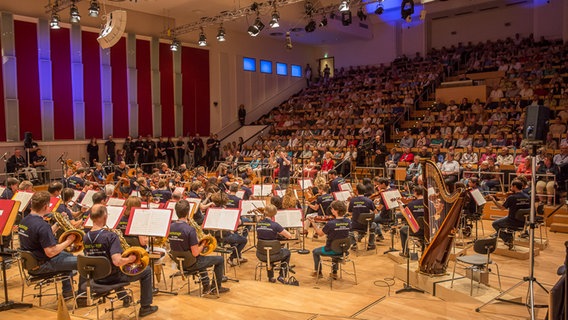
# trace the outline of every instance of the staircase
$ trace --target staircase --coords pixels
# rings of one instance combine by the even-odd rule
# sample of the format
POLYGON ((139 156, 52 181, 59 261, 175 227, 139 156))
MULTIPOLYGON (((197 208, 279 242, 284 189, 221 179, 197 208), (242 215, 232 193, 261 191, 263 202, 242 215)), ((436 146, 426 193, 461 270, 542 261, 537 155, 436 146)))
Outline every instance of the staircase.
MULTIPOLYGON (((568 233, 568 205, 564 205, 563 207, 556 212, 553 216, 548 219, 547 223, 550 227, 550 232, 555 232, 568 233)), ((553 209, 545 210, 545 214, 549 214, 553 209)))

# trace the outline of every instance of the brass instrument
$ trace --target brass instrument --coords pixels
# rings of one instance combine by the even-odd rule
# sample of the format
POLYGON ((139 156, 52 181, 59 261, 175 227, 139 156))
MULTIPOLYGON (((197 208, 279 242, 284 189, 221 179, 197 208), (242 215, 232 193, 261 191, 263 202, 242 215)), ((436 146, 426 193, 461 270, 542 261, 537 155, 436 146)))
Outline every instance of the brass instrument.
POLYGON ((132 246, 132 247, 128 244, 121 231, 117 229, 112 229, 106 228, 111 232, 115 233, 119 238, 121 246, 123 250, 122 257, 125 258, 131 255, 135 255, 136 259, 134 262, 121 266, 120 269, 123 273, 130 276, 134 276, 139 274, 145 270, 149 263, 149 257, 148 253, 144 248, 137 246, 132 246))
POLYGON ((292 185, 289 185, 286 190, 285 194, 282 198, 282 208, 285 209, 293 209, 297 208, 297 199, 294 192, 292 185))
POLYGON ((319 190, 323 190, 323 188, 326 184, 327 186, 327 181, 323 174, 320 173, 322 172, 319 172, 314 180, 314 181, 313 185, 317 187, 319 190))
POLYGON ((53 217, 59 226, 63 231, 59 238, 59 243, 64 242, 68 236, 72 234, 76 236, 76 237, 73 243, 64 250, 73 253, 77 253, 83 251, 84 246, 83 243, 83 238, 85 234, 83 230, 74 228, 70 222, 67 216, 61 213, 62 212, 53 211, 53 217))
POLYGON ((198 241, 199 245, 205 245, 200 255, 204 256, 214 252, 217 246, 217 242, 216 238, 211 235, 205 234, 199 225, 195 221, 192 216, 196 213, 197 206, 193 206, 193 210, 188 218, 188 224, 193 227, 196 231, 198 241))
POLYGON ((77 169, 77 168, 73 160, 71 159, 67 159, 65 162, 68 168, 71 168, 73 171, 74 173, 77 169))

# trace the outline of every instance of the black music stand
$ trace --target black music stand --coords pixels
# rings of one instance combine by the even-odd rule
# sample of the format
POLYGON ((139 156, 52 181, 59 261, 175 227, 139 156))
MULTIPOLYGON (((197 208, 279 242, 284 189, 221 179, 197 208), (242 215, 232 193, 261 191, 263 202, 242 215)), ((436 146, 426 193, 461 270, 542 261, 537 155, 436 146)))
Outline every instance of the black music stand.
MULTIPOLYGON (((304 179, 303 175, 304 173, 304 159, 302 159, 301 177, 302 185, 302 214, 303 220, 302 218, 302 223, 304 222, 307 211, 305 200, 305 196, 304 179)), ((305 239, 306 235, 305 234, 302 225, 302 232, 300 232, 302 239, 301 243, 302 247, 296 251, 298 252, 296 253, 303 255, 308 254, 311 252, 309 250, 305 248, 305 239)))
MULTIPOLYGON (((1 265, 3 280, 3 285, 5 301, 2 303, 0 303, 0 311, 6 311, 14 309, 19 309, 30 308, 34 305, 27 303, 20 303, 9 300, 6 269, 6 259, 9 257, 13 257, 14 252, 8 252, 4 251, 3 240, 2 236, 7 232, 11 232, 15 219, 18 213, 19 202, 14 201, 10 200, 2 200, 2 202, 8 201, 13 202, 12 207, 9 214, 6 214, 7 218, 6 218, 4 226, 0 230, 0 256, 2 259, 1 265)), ((0 227, 2 221, 0 219, 0 227)))
POLYGON ((408 245, 407 246, 406 267, 407 267, 406 278, 406 280, 403 287, 395 292, 395 294, 398 294, 406 292, 413 292, 424 293, 424 291, 420 289, 412 287, 410 284, 410 277, 409 279, 410 272, 409 263, 411 254, 410 256, 408 245))
MULTIPOLYGON (((203 223, 203 230, 212 230, 219 231, 221 240, 223 238, 223 231, 229 231, 233 232, 237 230, 239 223, 241 214, 239 209, 211 208, 209 208, 206 215, 205 219, 203 223)), ((225 254, 233 252, 229 252, 225 248, 221 249, 217 247, 215 252, 221 253, 224 261, 225 254)), ((223 280, 237 282, 240 280, 227 277, 225 267, 224 270, 223 280)), ((238 252, 237 254, 237 260, 239 257, 238 252)))

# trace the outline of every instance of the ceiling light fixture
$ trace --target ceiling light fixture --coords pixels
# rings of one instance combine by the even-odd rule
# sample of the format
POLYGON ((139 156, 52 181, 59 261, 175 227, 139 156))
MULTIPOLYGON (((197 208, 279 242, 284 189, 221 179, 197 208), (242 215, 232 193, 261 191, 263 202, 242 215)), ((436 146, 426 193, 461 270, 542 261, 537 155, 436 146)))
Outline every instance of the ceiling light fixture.
POLYGON ((176 52, 180 49, 181 45, 181 43, 174 37, 170 46, 170 50, 176 52))
POLYGON ((374 12, 374 13, 378 15, 382 15, 384 11, 384 8, 380 2, 377 6, 377 7, 374 12))
POLYGON ((304 29, 308 33, 314 32, 316 28, 316 22, 312 19, 310 19, 310 20, 307 25, 306 25, 304 29))
POLYGON ((60 18, 58 14, 57 15, 58 9, 58 1, 55 1, 53 6, 52 8, 52 12, 50 22, 50 28, 54 30, 60 29, 60 18))
POLYGON ((328 22, 327 17, 324 15, 322 18, 322 19, 319 25, 320 27, 324 27, 327 26, 328 22))
POLYGON ((350 10, 349 5, 349 0, 343 0, 339 6, 339 11, 341 12, 345 12, 350 10))
POLYGON ((279 21, 280 17, 278 12, 276 11, 275 10, 272 14, 272 18, 269 24, 271 28, 277 28, 281 25, 279 25, 279 21))
POLYGON ((352 22, 352 16, 351 11, 346 11, 341 13, 341 18, 343 26, 349 26, 352 22))
POLYGON ((75 0, 73 0, 70 9, 70 22, 75 23, 79 23, 81 18, 79 11, 75 4, 75 0))
POLYGON ((97 0, 91 0, 90 2, 90 6, 88 10, 89 14, 89 16, 94 17, 98 17, 98 16, 100 12, 100 8, 97 0))
POLYGON ((253 25, 249 26, 248 31, 249 35, 255 37, 264 29, 264 25, 261 20, 260 17, 257 16, 253 25))
POLYGON ((218 30, 217 39, 219 42, 223 42, 226 41, 225 34, 225 29, 224 29, 222 24, 221 24, 218 30))
POLYGON ((403 0, 401 4, 401 18, 407 21, 407 22, 411 22, 411 15, 414 14, 414 1, 412 0, 403 0))
POLYGON ((198 44, 201 47, 207 46, 207 40, 203 30, 203 27, 201 27, 200 30, 201 30, 199 35, 198 44))
POLYGON ((290 31, 286 32, 286 38, 285 36, 286 42, 286 49, 291 50, 293 47, 291 39, 290 32, 288 32, 290 31))

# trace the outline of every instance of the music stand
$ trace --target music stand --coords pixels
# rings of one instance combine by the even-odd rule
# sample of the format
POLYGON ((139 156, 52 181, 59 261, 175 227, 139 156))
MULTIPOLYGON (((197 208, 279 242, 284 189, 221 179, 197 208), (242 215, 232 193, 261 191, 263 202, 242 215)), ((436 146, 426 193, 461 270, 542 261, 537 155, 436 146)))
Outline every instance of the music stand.
POLYGON ((3 280, 5 302, 0 303, 0 312, 15 309, 31 308, 33 304, 25 303, 19 303, 9 300, 6 269, 6 259, 13 256, 13 252, 5 252, 4 249, 2 236, 8 236, 11 232, 13 226, 19 211, 20 202, 12 200, 0 200, 0 212, 4 213, 0 215, 0 256, 2 259, 1 265, 3 280))
MULTIPOLYGON (((406 254, 407 252, 406 261, 406 265, 407 269, 406 276, 406 280, 403 287, 395 292, 395 294, 406 292, 413 292, 424 293, 424 291, 420 289, 412 287, 410 283, 410 270, 409 266, 410 256, 409 249, 407 243, 406 254)), ((412 231, 416 233, 419 229, 419 225, 415 219, 414 216, 408 207, 404 206, 404 205, 400 200, 399 205, 402 213, 407 222, 409 227, 412 231)))
MULTIPOLYGON (((167 237, 169 233, 170 224, 174 210, 168 209, 132 208, 126 230, 125 235, 146 236, 150 238, 150 251, 154 252, 154 237, 167 237)), ((174 295, 177 295, 177 292, 164 291, 157 288, 155 286, 154 276, 152 276, 152 286, 154 294, 163 293, 174 295)), ((150 259, 152 274, 154 269, 154 259, 150 259)))
MULTIPOLYGON (((284 228, 290 228, 303 229, 303 224, 302 220, 303 216, 303 211, 300 209, 291 209, 287 210, 278 210, 276 214, 273 219, 273 221, 277 222, 284 228)), ((305 238, 302 231, 302 248, 295 250, 300 254, 300 250, 306 250, 304 246, 304 240, 305 238)), ((292 240, 298 240, 297 238, 292 240)))
MULTIPOLYGON (((263 208, 267 205, 265 200, 242 200, 239 202, 240 216, 252 216, 255 218, 253 224, 251 225, 256 226, 257 222, 257 217, 258 215, 254 213, 256 209, 263 208)), ((253 242, 251 246, 242 251, 246 252, 256 247, 256 228, 253 228, 253 242)))
MULTIPOLYGON (((203 224, 203 230, 211 230, 220 231, 222 239, 222 231, 231 231, 233 232, 237 230, 239 224, 241 213, 241 209, 214 208, 208 208, 203 224)), ((230 278, 226 276, 226 271, 223 267, 224 277, 229 281, 239 282, 239 280, 230 278)), ((223 256, 228 252, 225 251, 220 251, 223 256)))
POLYGON ((402 197, 398 189, 393 190, 389 190, 381 192, 381 197, 386 210, 388 210, 391 216, 391 221, 393 221, 393 225, 391 227, 391 246, 382 254, 399 251, 394 247, 394 240, 396 233, 396 217, 394 213, 394 209, 398 206, 398 201, 396 200, 402 197))

